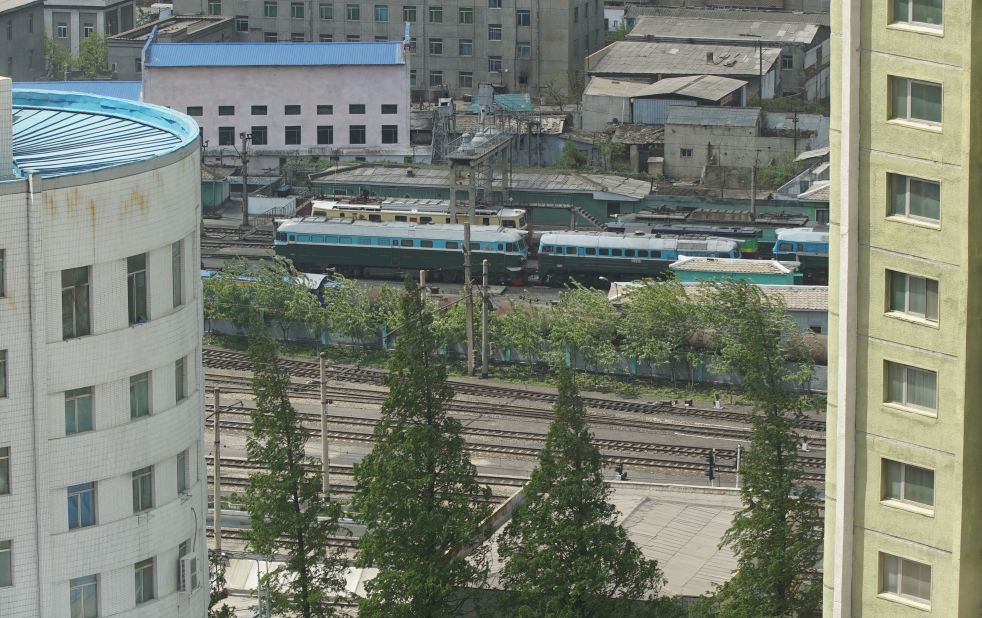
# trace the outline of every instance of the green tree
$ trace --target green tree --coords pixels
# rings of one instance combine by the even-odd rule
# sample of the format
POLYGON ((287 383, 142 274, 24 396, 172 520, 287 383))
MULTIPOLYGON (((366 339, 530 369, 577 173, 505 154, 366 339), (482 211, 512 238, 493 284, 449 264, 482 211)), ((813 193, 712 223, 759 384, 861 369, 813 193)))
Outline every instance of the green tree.
POLYGON ((243 327, 250 321, 250 314, 254 310, 250 298, 250 289, 242 280, 247 274, 247 266, 244 260, 240 259, 227 264, 216 274, 204 280, 203 284, 204 316, 206 320, 227 320, 238 326, 243 327))
POLYGON ((559 165, 564 168, 578 169, 586 165, 587 161, 586 154, 579 150, 571 140, 565 140, 560 156, 559 165))
POLYGON ((209 564, 209 575, 210 589, 208 611, 208 618, 235 618, 235 610, 225 603, 220 603, 228 596, 226 574, 228 560, 222 552, 208 549, 209 564))
POLYGON ((821 583, 816 571, 821 556, 822 524, 815 488, 804 483, 797 449, 798 439, 794 422, 803 408, 803 398, 793 390, 808 381, 813 367, 797 328, 778 299, 764 295, 757 286, 746 282, 713 283, 708 294, 714 317, 712 333, 718 367, 739 373, 745 394, 753 403, 750 446, 741 464, 743 509, 736 514, 723 542, 733 548, 740 568, 718 595, 720 615, 725 618, 790 618, 816 615, 821 605, 821 583))
POLYGON ((74 59, 69 49, 45 34, 44 43, 46 69, 48 76, 54 79, 62 80, 65 79, 65 71, 71 70, 74 59))
POLYGON ((574 281, 569 287, 560 294, 558 304, 552 309, 549 326, 551 349, 553 355, 563 355, 567 353, 573 357, 578 356, 590 366, 604 366, 612 364, 617 358, 617 351, 614 344, 617 333, 617 313, 604 292, 585 287, 574 281))
POLYGON ((621 318, 617 326, 622 338, 621 349, 641 361, 655 364, 668 363, 671 367, 673 384, 676 379, 676 368, 685 363, 688 367, 690 387, 694 384, 694 371, 693 362, 698 359, 691 342, 701 327, 703 321, 700 305, 691 300, 682 284, 674 279, 662 282, 643 281, 640 286, 629 289, 627 300, 621 307, 621 318))
POLYGON ((108 71, 109 67, 108 60, 108 38, 104 35, 93 33, 86 37, 82 38, 79 44, 79 54, 74 63, 82 72, 84 77, 89 78, 95 77, 98 73, 108 71))
POLYGON ((267 319, 280 328, 284 339, 288 338, 289 330, 296 324, 306 324, 316 334, 325 324, 327 316, 315 295, 311 293, 303 274, 296 270, 288 259, 277 258, 270 261, 264 261, 255 278, 255 283, 251 285, 253 302, 255 306, 262 308, 267 319))
POLYGON ((352 281, 336 275, 337 282, 335 286, 325 292, 325 302, 328 322, 332 330, 354 341, 363 346, 369 341, 377 341, 379 336, 379 328, 373 317, 368 290, 358 286, 352 281))
POLYGON ((302 423, 288 396, 289 375, 278 365, 276 344, 253 328, 250 336, 249 355, 254 367, 253 388, 256 405, 251 415, 252 427, 245 443, 249 460, 262 466, 263 471, 251 474, 245 492, 245 502, 250 520, 250 528, 246 533, 250 549, 261 554, 286 553, 286 559, 280 566, 272 570, 264 582, 271 590, 271 601, 276 611, 311 618, 332 615, 331 596, 344 590, 346 561, 340 548, 331 548, 330 541, 342 531, 338 524, 340 508, 321 493, 322 479, 319 471, 320 461, 306 456, 305 447, 312 434, 302 423))
POLYGON ((437 618, 455 616, 462 589, 482 583, 488 574, 487 552, 482 547, 465 559, 459 553, 475 538, 489 509, 481 505, 491 496, 488 488, 478 485, 475 465, 471 463, 458 421, 445 413, 445 405, 454 395, 446 380, 446 369, 435 354, 438 345, 433 331, 433 317, 421 300, 418 285, 408 280, 400 301, 401 326, 385 381, 390 390, 374 432, 376 446, 354 469, 356 491, 350 510, 368 528, 359 543, 358 565, 378 567, 378 575, 366 585, 367 597, 359 602, 359 615, 437 618))
POLYGON ((530 363, 536 363, 542 358, 545 347, 548 340, 549 328, 546 311, 534 305, 512 303, 508 311, 499 315, 497 319, 500 338, 503 344, 517 350, 530 363))
POLYGON ((525 490, 525 502, 515 511, 498 544, 498 553, 505 563, 502 578, 505 588, 516 593, 518 617, 586 618, 604 616, 639 616, 652 607, 639 602, 654 600, 664 581, 655 561, 646 559, 617 520, 617 511, 610 501, 611 487, 604 479, 600 452, 592 443, 592 436, 585 419, 585 409, 576 389, 572 372, 564 367, 559 370, 559 388, 554 417, 536 467, 525 490))

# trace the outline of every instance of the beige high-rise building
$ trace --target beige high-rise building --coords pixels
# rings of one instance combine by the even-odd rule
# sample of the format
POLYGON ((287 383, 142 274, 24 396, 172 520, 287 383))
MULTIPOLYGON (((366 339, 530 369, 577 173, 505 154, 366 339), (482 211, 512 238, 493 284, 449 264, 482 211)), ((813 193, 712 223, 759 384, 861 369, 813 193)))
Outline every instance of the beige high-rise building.
POLYGON ((832 153, 830 345, 824 613, 829 617, 978 617, 982 611, 982 429, 982 332, 979 321, 982 298, 982 189, 980 171, 982 72, 974 62, 982 60, 982 3, 965 0, 847 0, 832 3, 832 153))

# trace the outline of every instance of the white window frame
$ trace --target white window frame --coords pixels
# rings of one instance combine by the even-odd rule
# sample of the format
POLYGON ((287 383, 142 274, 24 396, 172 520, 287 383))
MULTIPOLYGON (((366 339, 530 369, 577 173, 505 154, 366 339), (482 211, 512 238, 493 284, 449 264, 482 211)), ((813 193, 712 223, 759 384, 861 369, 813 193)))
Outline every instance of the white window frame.
POLYGON ((71 293, 72 328, 70 333, 65 333, 64 320, 62 316, 62 339, 66 340, 90 335, 92 331, 91 282, 91 269, 86 266, 61 270, 61 286, 62 310, 64 314, 65 298, 66 294, 71 293), (70 285, 65 285, 64 280, 66 273, 85 270, 85 281, 81 283, 74 283, 70 285), (80 308, 84 308, 84 323, 80 318, 83 313, 80 308))
POLYGON ((99 598, 98 575, 87 576, 71 579, 69 583, 70 593, 69 599, 71 616, 79 616, 82 618, 94 618, 98 617, 99 598), (92 597, 95 603, 91 606, 86 604, 86 590, 92 588, 92 597))
POLYGON ((134 594, 137 605, 154 600, 156 597, 155 562, 155 558, 149 558, 134 564, 134 594), (145 585, 148 580, 151 588, 147 597, 145 585), (147 571, 149 571, 149 577, 147 577, 147 571))
POLYGON ((10 447, 0 447, 0 495, 9 495, 11 492, 11 472, 10 470, 11 466, 10 447))
POLYGON ((152 465, 131 472, 131 476, 133 497, 133 513, 136 514, 146 512, 154 507, 154 471, 152 465), (147 479, 147 485, 146 496, 143 487, 144 479, 147 479))
POLYGON ((77 496, 77 503, 76 507, 78 511, 77 516, 78 525, 71 528, 71 517, 68 518, 69 530, 78 530, 93 526, 97 524, 97 486, 95 482, 89 482, 70 486, 66 489, 66 499, 69 510, 71 509, 70 503, 73 496, 77 496), (87 493, 91 493, 92 511, 92 518, 90 522, 86 523, 83 521, 81 504, 83 499, 82 496, 87 493), (75 489, 86 485, 85 489, 80 490, 75 489))
POLYGON ((177 490, 178 494, 183 494, 188 492, 190 485, 190 453, 188 448, 177 454, 176 462, 177 482, 177 490))
POLYGON ((65 391, 65 411, 66 423, 65 428, 66 436, 79 434, 94 430, 94 417, 95 413, 94 406, 94 389, 89 387, 65 391), (89 429, 79 430, 79 402, 87 398, 89 399, 89 429), (69 413, 68 409, 71 405, 71 413, 74 418, 75 431, 69 431, 67 420, 69 413))
POLYGON ((147 253, 143 253, 127 257, 127 278, 129 322, 130 326, 147 323, 151 320, 148 270, 149 266, 149 257, 147 253), (142 267, 130 266, 130 261, 143 257, 142 267), (139 315, 140 301, 140 292, 139 292, 142 280, 142 302, 143 314, 139 315))
POLYGON ((901 20, 897 18, 895 7, 896 7, 895 0, 891 0, 891 23, 896 24, 907 25, 938 30, 942 30, 944 26, 944 6, 943 2, 941 11, 942 15, 941 23, 935 24, 927 22, 915 21, 913 17, 914 13, 914 6, 919 0, 905 0, 907 7, 907 16, 906 20, 901 20))
POLYGON ((183 357, 175 361, 175 403, 179 403, 187 399, 189 395, 188 382, 188 357, 183 357))
POLYGON ((889 216, 898 217, 904 217, 935 224, 940 223, 941 183, 937 181, 915 177, 899 173, 888 173, 887 177, 889 192, 889 205, 890 209, 889 216), (911 181, 934 185, 938 186, 939 200, 939 218, 933 218, 911 212, 911 198, 913 194, 911 190, 911 181), (900 192, 894 191, 901 181, 903 185, 904 205, 904 213, 893 212, 894 198, 900 192))
POLYGON ((879 561, 880 581, 878 586, 880 595, 892 598, 897 598, 923 606, 930 607, 932 599, 928 598, 919 597, 909 594, 905 594, 902 587, 903 579, 903 567, 905 562, 927 567, 931 576, 928 586, 930 595, 933 591, 933 569, 932 565, 890 554, 883 552, 879 552, 879 561), (887 560, 896 560, 897 570, 896 576, 897 586, 897 591, 887 589, 887 560))
POLYGON ((933 370, 916 367, 902 363, 887 360, 885 364, 884 373, 885 403, 904 407, 910 409, 924 412, 933 415, 937 415, 938 403, 938 372, 933 370), (911 370, 934 374, 934 403, 933 407, 925 407, 915 403, 910 402, 910 398, 908 393, 909 383, 908 372, 911 370), (892 366, 903 370, 902 377, 903 393, 901 401, 893 401, 889 399, 890 383, 890 372, 892 366))
POLYGON ((13 585, 13 571, 12 548, 12 540, 0 540, 0 561, 6 561, 8 566, 7 570, 10 576, 9 582, 0 581, 0 588, 8 587, 13 585))
POLYGON ((8 350, 0 350, 0 399, 8 398, 8 373, 7 366, 8 350))
POLYGON ((131 420, 148 417, 152 415, 153 411, 152 394, 152 372, 147 371, 129 377, 129 389, 131 420), (138 409, 134 410, 134 405, 139 401, 134 399, 134 387, 141 382, 145 382, 146 386, 146 401, 147 403, 145 411, 138 409), (141 379, 145 376, 145 380, 141 379))
POLYGON ((0 249, 0 298, 6 297, 6 287, 5 266, 6 262, 5 257, 5 249, 0 249))
MULTIPOLYGON (((934 127, 941 127, 944 119, 943 107, 944 103, 944 98, 943 85, 939 83, 900 76, 891 75, 889 78, 891 82, 890 88, 895 88, 898 82, 903 82, 906 89, 906 97, 905 95, 906 106, 905 115, 901 117, 892 117, 891 120, 897 120, 928 125, 934 127), (936 87, 941 91, 941 102, 940 104, 942 112, 940 121, 912 117, 911 112, 911 105, 912 101, 911 90, 911 86, 916 83, 929 86, 936 87)), ((889 105, 893 105, 894 91, 889 91, 890 99, 889 105)))
POLYGON ((502 41, 503 37, 503 25, 499 23, 488 23, 488 40, 498 42, 502 41))
POLYGON ((938 325, 940 317, 940 286, 938 280, 930 278, 899 271, 887 269, 888 305, 888 313, 898 313, 938 325), (921 314, 911 309, 911 296, 912 280, 920 280, 924 281, 925 297, 925 313, 921 314), (904 280, 904 308, 893 308, 894 288, 895 274, 904 280), (933 316, 929 313, 931 308, 928 306, 930 295, 927 289, 934 284, 934 297, 935 303, 933 316))
POLYGON ((172 269, 172 297, 173 307, 176 308, 184 304, 184 243, 183 239, 172 243, 172 257, 171 263, 172 269))
POLYGON ((932 469, 895 460, 884 458, 882 460, 882 475, 883 483, 882 496, 882 501, 898 502, 926 510, 933 510, 935 505, 933 498, 935 494, 935 471, 932 469), (911 499, 907 497, 907 474, 908 468, 915 468, 926 471, 931 473, 932 477, 931 489, 932 495, 932 503, 926 503, 911 499), (889 476, 887 470, 890 465, 895 465, 900 467, 900 488, 901 492, 899 496, 892 496, 888 494, 889 486, 889 476))

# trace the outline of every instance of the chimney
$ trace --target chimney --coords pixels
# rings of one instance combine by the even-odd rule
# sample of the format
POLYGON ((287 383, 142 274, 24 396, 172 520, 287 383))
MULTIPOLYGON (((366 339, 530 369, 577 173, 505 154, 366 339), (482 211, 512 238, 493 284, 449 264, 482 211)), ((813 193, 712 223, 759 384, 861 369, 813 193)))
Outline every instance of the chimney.
POLYGON ((714 54, 712 51, 708 51, 707 53, 706 51, 706 64, 710 64, 714 63, 714 54))
POLYGON ((0 77, 0 181, 13 178, 12 133, 12 80, 7 77, 0 77))

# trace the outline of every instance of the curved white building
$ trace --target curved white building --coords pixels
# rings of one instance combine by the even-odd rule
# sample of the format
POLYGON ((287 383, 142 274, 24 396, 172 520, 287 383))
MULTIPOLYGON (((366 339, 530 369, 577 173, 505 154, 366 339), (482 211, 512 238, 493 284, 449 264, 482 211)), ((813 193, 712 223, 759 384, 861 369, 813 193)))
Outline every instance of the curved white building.
POLYGON ((0 617, 128 616, 157 617, 204 616, 207 602, 206 483, 202 446, 201 295, 198 274, 198 227, 200 219, 198 128, 188 117, 155 106, 79 94, 27 91, 11 93, 9 80, 0 80, 0 617), (191 583, 182 586, 181 564, 191 583))

